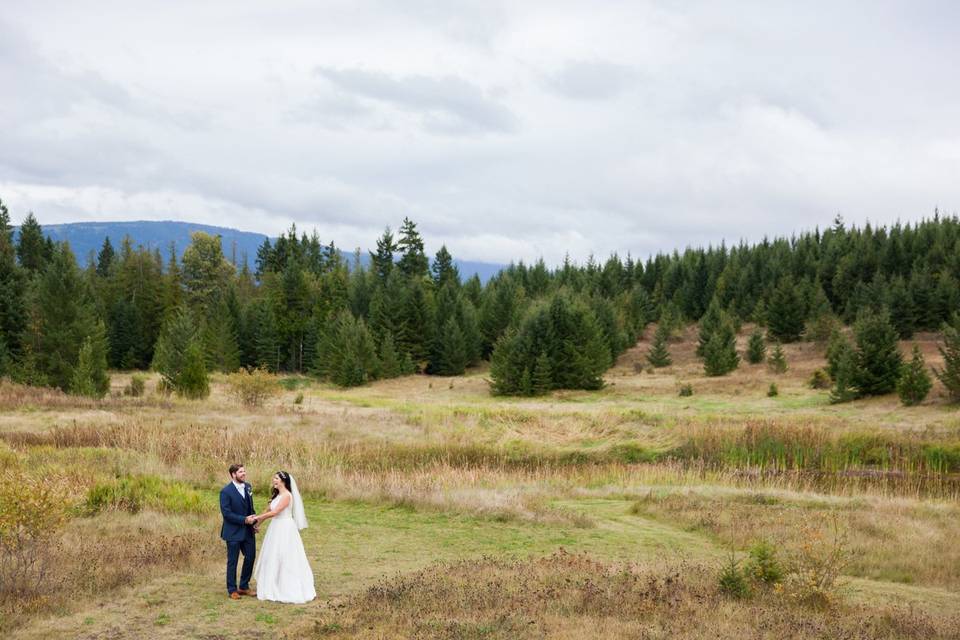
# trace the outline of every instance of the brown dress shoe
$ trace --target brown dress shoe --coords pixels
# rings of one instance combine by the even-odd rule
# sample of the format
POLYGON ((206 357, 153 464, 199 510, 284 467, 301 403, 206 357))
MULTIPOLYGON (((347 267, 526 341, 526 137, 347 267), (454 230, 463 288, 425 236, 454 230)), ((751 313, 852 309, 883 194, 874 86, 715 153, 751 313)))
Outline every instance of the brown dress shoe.
POLYGON ((229 594, 229 598, 233 600, 240 600, 240 594, 237 592, 233 592, 229 594))
POLYGON ((237 590, 238 591, 236 592, 243 596, 255 596, 256 592, 252 589, 243 589, 241 588, 237 590))

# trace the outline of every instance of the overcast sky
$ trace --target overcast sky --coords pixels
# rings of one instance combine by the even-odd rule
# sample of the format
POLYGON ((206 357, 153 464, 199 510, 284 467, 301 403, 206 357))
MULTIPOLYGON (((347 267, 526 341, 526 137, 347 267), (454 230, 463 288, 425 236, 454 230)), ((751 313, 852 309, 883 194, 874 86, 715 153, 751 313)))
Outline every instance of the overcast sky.
POLYGON ((0 195, 18 223, 32 209, 42 223, 146 219, 196 221, 277 235, 292 222, 346 248, 370 248, 386 224, 395 228, 406 214, 419 224, 431 253, 444 241, 458 258, 491 261, 604 257, 613 252, 644 257, 653 251, 781 234, 827 225, 838 212, 851 222, 909 220, 960 209, 960 2, 682 2, 462 2, 434 0, 82 2, 5 2, 0 20, 0 195))

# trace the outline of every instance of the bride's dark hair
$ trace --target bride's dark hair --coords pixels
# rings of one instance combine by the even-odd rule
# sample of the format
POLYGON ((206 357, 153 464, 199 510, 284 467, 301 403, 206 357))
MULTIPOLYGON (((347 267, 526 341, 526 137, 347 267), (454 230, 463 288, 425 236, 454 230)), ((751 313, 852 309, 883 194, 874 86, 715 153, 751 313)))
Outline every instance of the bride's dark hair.
MULTIPOLYGON (((291 479, 290 474, 282 470, 277 472, 277 474, 288 491, 292 492, 291 485, 291 479)), ((274 486, 271 496, 271 500, 272 500, 279 495, 279 490, 274 486)))

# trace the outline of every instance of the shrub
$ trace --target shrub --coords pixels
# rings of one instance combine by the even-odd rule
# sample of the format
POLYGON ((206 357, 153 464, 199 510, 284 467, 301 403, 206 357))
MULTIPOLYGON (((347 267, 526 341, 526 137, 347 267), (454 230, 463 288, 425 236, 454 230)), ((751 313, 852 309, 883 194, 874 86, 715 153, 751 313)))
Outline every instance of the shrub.
POLYGON ((297 405, 301 405, 303 402, 304 398, 304 394, 301 392, 299 392, 294 399, 294 404, 297 405))
POLYGON ((826 389, 830 388, 830 376, 822 369, 816 369, 808 380, 808 386, 812 389, 826 389))
POLYGON ((276 377, 264 368, 260 367, 255 369, 240 368, 235 372, 227 376, 227 384, 232 395, 243 405, 252 407, 261 406, 265 400, 274 395, 279 391, 276 377))
POLYGON ((138 374, 133 374, 129 383, 124 389, 124 395, 135 397, 141 397, 145 391, 145 377, 138 374))
POLYGON ((92 515, 107 509, 113 509, 135 513, 147 508, 170 513, 201 513, 207 509, 199 492, 182 483, 171 481, 154 476, 124 476, 111 480, 97 483, 89 489, 84 505, 85 514, 92 515))
POLYGON ((818 608, 828 607, 835 602, 843 586, 841 575, 852 559, 847 532, 840 527, 838 520, 835 516, 827 528, 811 525, 803 527, 800 538, 804 541, 794 555, 790 563, 789 571, 783 583, 784 594, 802 604, 818 608))
POLYGON ((771 383, 768 389, 767 393, 767 397, 775 397, 779 395, 778 387, 777 387, 776 383, 771 383))
POLYGON ((746 574, 740 566, 740 562, 736 559, 735 555, 732 551, 729 557, 722 567, 718 579, 718 586, 721 593, 736 599, 742 599, 750 597, 751 591, 749 583, 746 574))
POLYGON ((687 383, 679 385, 679 391, 678 395, 681 397, 687 397, 692 396, 694 392, 693 389, 692 384, 687 383))
POLYGON ((922 402, 928 394, 932 386, 931 380, 926 368, 922 354, 918 346, 914 344, 911 362, 903 366, 897 382, 897 391, 902 403, 906 406, 913 406, 922 402))
POLYGON ((56 536, 67 520, 70 508, 68 486, 56 478, 46 478, 29 482, 25 476, 15 470, 7 470, 0 477, 0 600, 5 601, 12 597, 19 600, 42 593, 50 579, 54 554, 51 553, 56 536))

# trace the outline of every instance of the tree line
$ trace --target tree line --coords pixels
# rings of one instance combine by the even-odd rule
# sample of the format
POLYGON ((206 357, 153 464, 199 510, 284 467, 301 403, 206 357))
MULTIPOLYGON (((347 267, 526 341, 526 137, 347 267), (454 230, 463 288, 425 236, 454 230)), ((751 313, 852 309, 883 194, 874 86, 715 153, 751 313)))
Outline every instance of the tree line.
POLYGON ((80 267, 67 244, 47 239, 33 214, 28 215, 15 242, 7 209, 0 202, 0 376, 88 395, 102 395, 108 387, 107 369, 156 369, 169 390, 203 396, 207 372, 251 368, 316 375, 346 386, 418 372, 430 375, 458 375, 485 359, 491 362, 490 376, 494 393, 530 396, 561 388, 599 388, 606 368, 656 320, 661 328, 701 322, 700 352, 718 376, 736 367, 740 358, 729 350, 741 321, 756 321, 776 343, 831 333, 837 323, 851 323, 867 311, 885 312, 899 337, 909 337, 914 331, 939 329, 960 304, 960 221, 937 214, 912 225, 846 227, 839 217, 831 228, 786 238, 657 254, 644 262, 617 256, 549 269, 544 262, 510 264, 484 285, 476 275, 463 280, 446 246, 429 259, 415 222, 405 218, 395 234, 386 228, 364 262, 359 250, 348 260, 335 245, 292 228, 277 239, 263 242, 251 268, 245 258, 239 266, 226 259, 219 238, 196 232, 179 260, 173 247, 166 253, 133 245, 127 237, 115 248, 110 239, 80 267))

